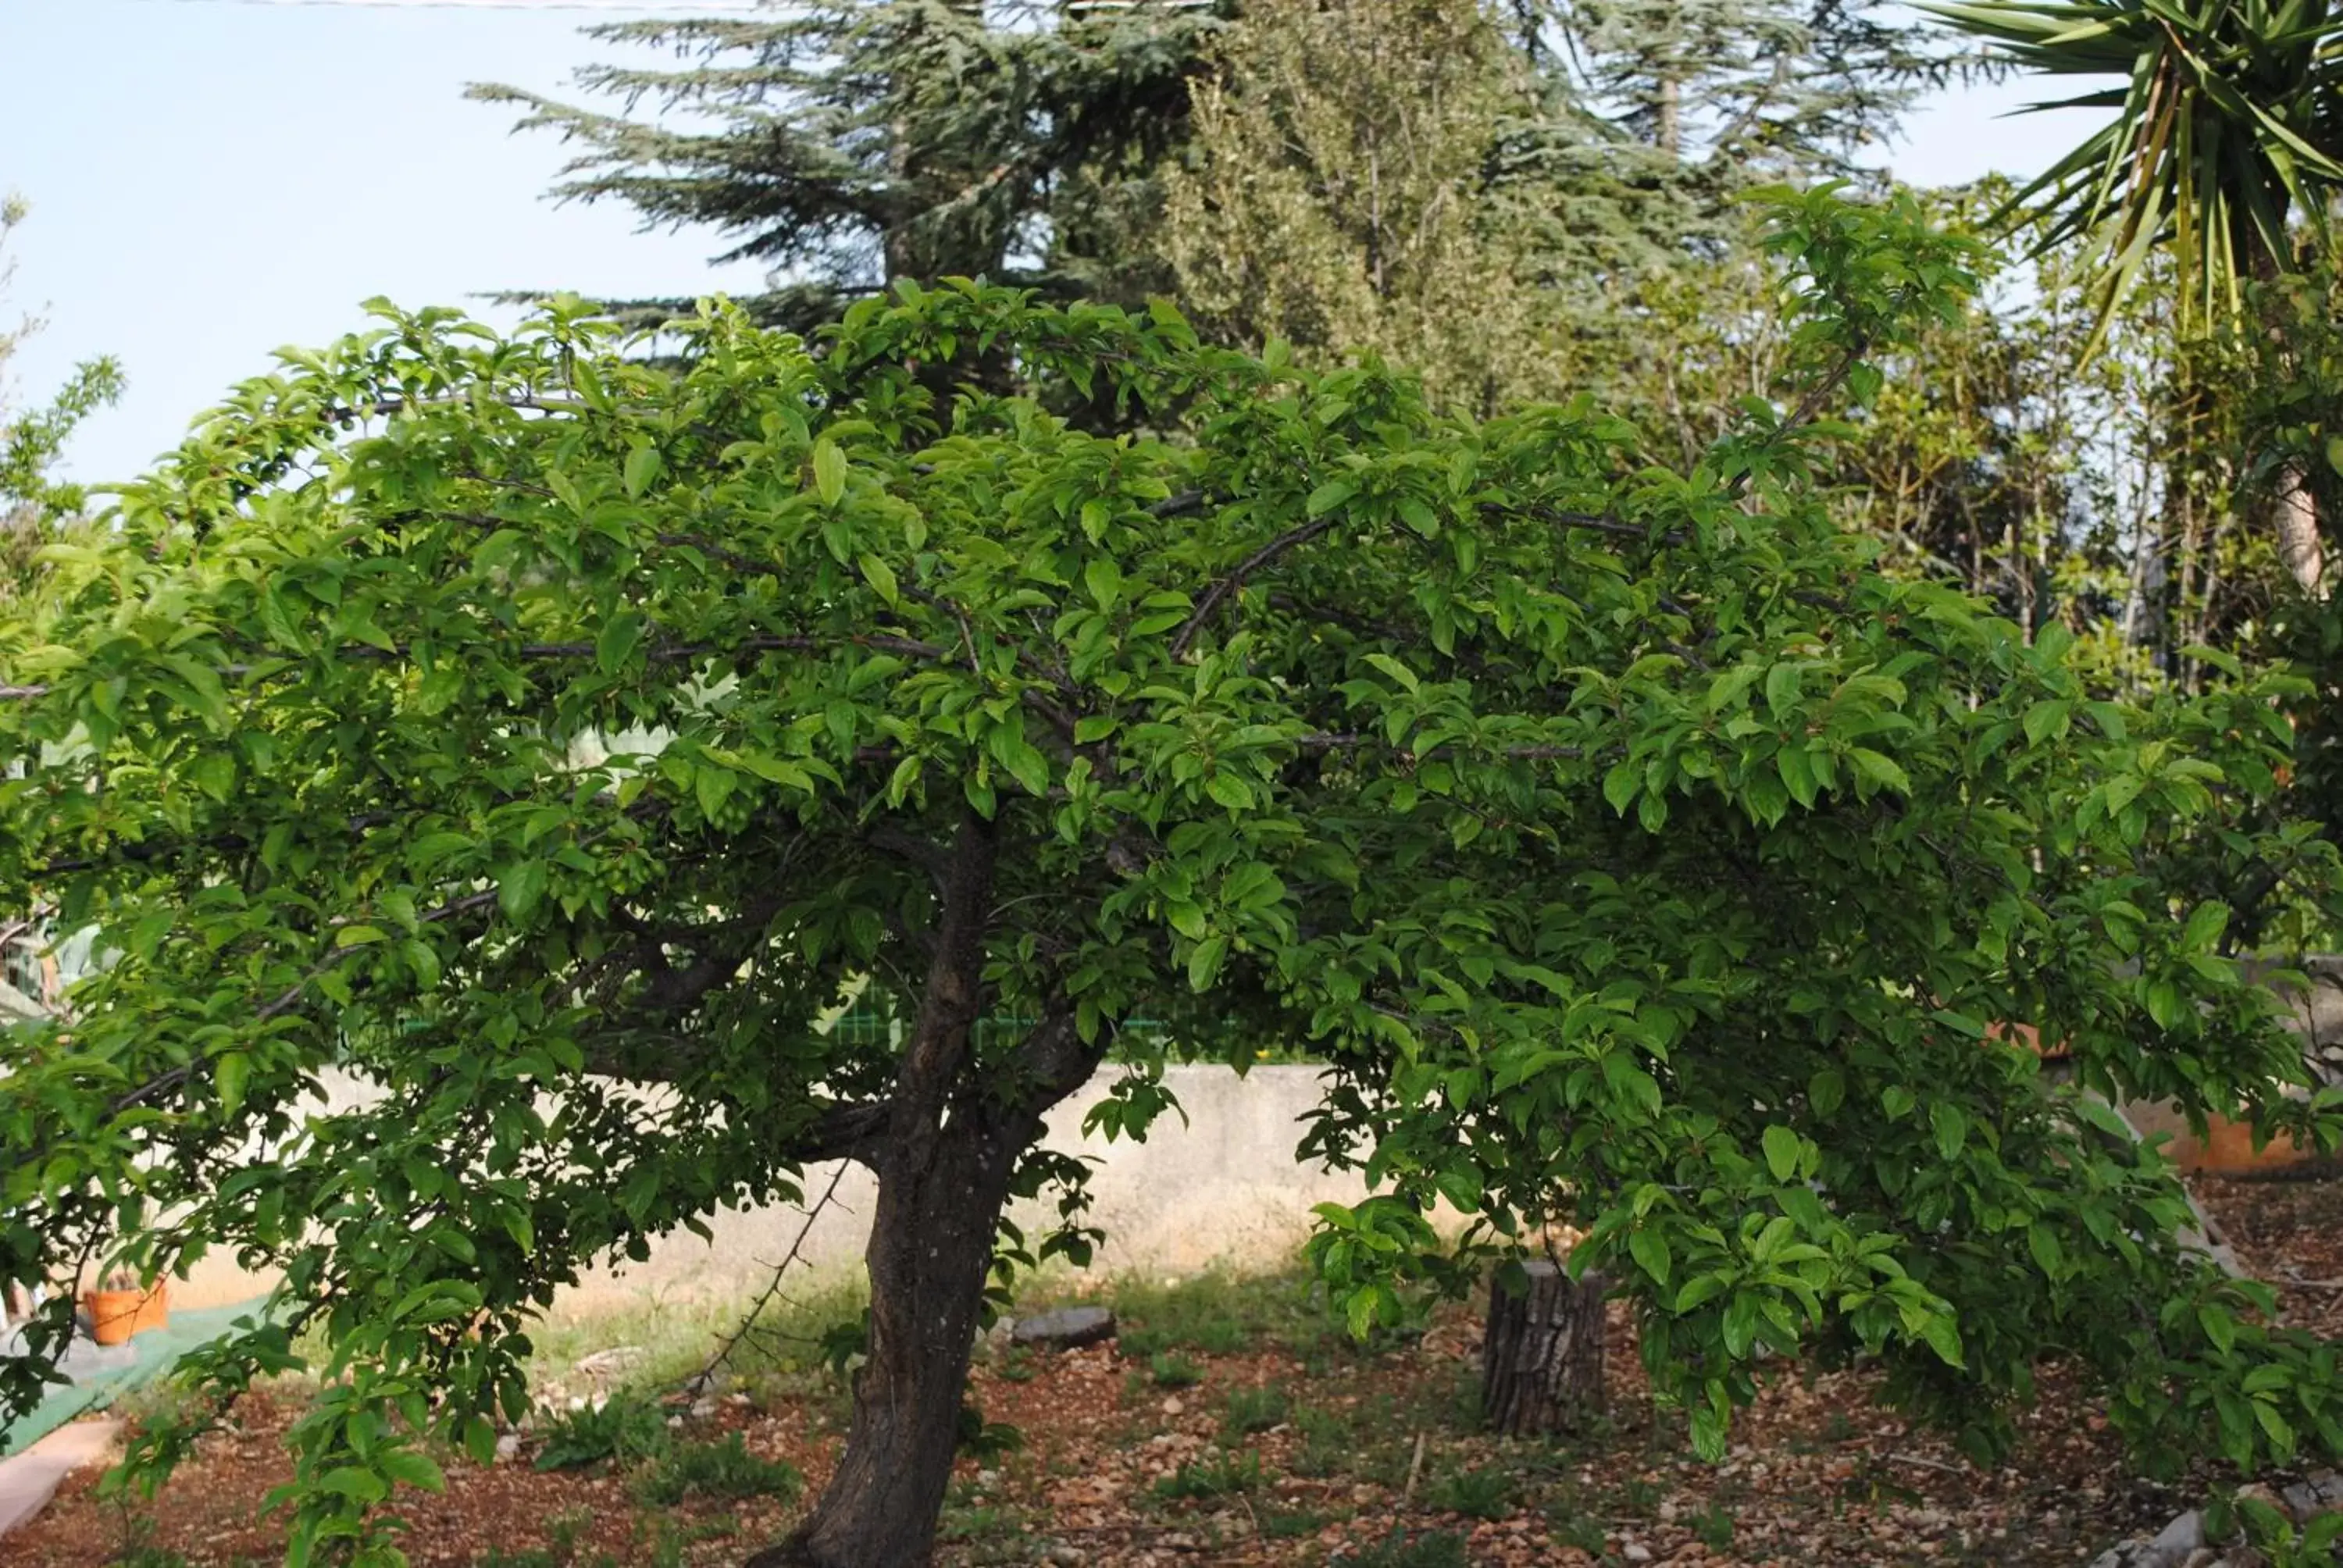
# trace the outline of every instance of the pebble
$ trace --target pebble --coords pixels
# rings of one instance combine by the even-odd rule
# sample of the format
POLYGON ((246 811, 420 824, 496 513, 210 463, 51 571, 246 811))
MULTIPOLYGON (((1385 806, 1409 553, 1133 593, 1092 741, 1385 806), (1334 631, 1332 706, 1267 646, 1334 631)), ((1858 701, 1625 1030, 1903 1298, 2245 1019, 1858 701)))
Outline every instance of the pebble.
POLYGON ((495 1452, 498 1461, 509 1461, 518 1456, 522 1442, 518 1433, 507 1432, 498 1436, 496 1442, 495 1452))
POLYGON ((1050 1547, 1045 1559, 1056 1568, 1081 1568, 1086 1558, 1081 1550, 1070 1544, 1057 1543, 1050 1547))
POLYGON ((1183 1412, 1184 1406, 1182 1401, 1176 1396, 1165 1398, 1161 1407, 1163 1415, 1175 1417, 1183 1412))
POLYGON ((1621 1554, 1624 1561, 1632 1563, 1643 1563, 1652 1562, 1654 1554, 1649 1548, 1637 1542, 1628 1542, 1622 1546, 1621 1554))

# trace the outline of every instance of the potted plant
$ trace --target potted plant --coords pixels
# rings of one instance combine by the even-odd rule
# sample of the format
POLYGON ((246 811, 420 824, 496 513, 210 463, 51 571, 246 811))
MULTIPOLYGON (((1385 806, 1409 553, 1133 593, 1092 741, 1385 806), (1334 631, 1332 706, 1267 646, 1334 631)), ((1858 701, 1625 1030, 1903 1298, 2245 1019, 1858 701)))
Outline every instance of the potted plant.
POLYGON ((92 1338, 102 1346, 125 1343, 136 1333, 165 1326, 167 1322, 167 1282, 158 1279, 151 1288, 142 1286, 137 1273, 126 1268, 111 1271, 97 1287, 86 1292, 85 1299, 90 1320, 92 1338))

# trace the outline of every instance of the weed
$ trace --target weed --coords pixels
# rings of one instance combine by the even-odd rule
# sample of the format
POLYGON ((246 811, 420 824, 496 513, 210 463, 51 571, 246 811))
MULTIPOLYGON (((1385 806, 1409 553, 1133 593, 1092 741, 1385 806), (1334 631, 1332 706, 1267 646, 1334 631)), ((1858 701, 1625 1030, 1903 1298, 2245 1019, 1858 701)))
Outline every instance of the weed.
POLYGON ((1242 1388, 1231 1391, 1224 1408, 1223 1432, 1227 1437, 1239 1437, 1266 1432, 1284 1422, 1291 1408, 1290 1396, 1281 1385, 1272 1384, 1255 1388, 1242 1388))
POLYGON ((1209 1459, 1181 1463, 1172 1474, 1157 1480, 1153 1489, 1155 1496, 1165 1500, 1206 1499, 1230 1495, 1256 1489, 1263 1480, 1261 1456, 1252 1450, 1235 1452, 1217 1452, 1209 1459))
POLYGON ((749 1452, 737 1431, 721 1442, 682 1445, 663 1455, 642 1477, 637 1488, 643 1503, 669 1507, 693 1494, 727 1501, 761 1495, 793 1501, 803 1486, 802 1473, 787 1462, 767 1460, 749 1452))
POLYGON ((1360 1548, 1330 1560, 1340 1568, 1470 1568, 1464 1540, 1452 1532, 1436 1532, 1415 1535, 1401 1528, 1370 1546, 1360 1548))
POLYGON ((1310 1477, 1324 1477, 1342 1472, 1353 1455, 1353 1445, 1348 1426, 1337 1414, 1321 1407, 1304 1406, 1296 1411, 1292 1419, 1302 1440, 1292 1464, 1294 1473, 1310 1477))
POLYGON ((1033 1353, 1026 1347, 1011 1346, 1002 1355, 999 1365, 994 1369, 993 1375, 1001 1381, 1020 1383, 1031 1381, 1039 1370, 1033 1353))
POLYGON ((1695 1536, 1711 1553, 1721 1554, 1727 1553, 1733 1544, 1735 1530, 1734 1518, 1720 1505, 1713 1504, 1703 1512, 1691 1517, 1686 1523, 1695 1536))
POLYGON ((1821 1433, 1824 1442, 1841 1444, 1851 1440, 1856 1435, 1856 1427, 1850 1416, 1843 1411, 1834 1411, 1826 1417, 1821 1433))
POLYGON ((1264 1503, 1255 1513, 1260 1534, 1266 1539, 1297 1539, 1312 1535, 1333 1521, 1334 1515, 1309 1509, 1283 1510, 1264 1503))
POLYGON ((989 1463, 1025 1447, 1022 1432, 1012 1424, 987 1422, 979 1407, 964 1403, 958 1417, 957 1451, 989 1463))
POLYGON ((1513 1482, 1508 1474, 1497 1470, 1462 1470, 1437 1479, 1426 1491, 1426 1500, 1433 1508, 1483 1519, 1497 1519, 1509 1513, 1513 1495, 1513 1482))
POLYGON ((1654 1511, 1661 1497, 1663 1489, 1657 1483, 1638 1477, 1630 1477, 1622 1485, 1623 1505, 1628 1513, 1637 1515, 1648 1515, 1654 1511))
POLYGON ((599 1405, 558 1413, 544 1427, 545 1441, 535 1461, 536 1469, 546 1472, 612 1462, 623 1465, 655 1456, 667 1449, 669 1434, 661 1411, 636 1395, 614 1395, 599 1405))
POLYGON ((1186 1356, 1176 1352, 1166 1352, 1156 1354, 1150 1359, 1149 1376, 1156 1386, 1168 1389, 1179 1389, 1193 1386, 1203 1380, 1203 1369, 1196 1362, 1186 1356))
POLYGON ((1216 1270, 1171 1283, 1134 1279, 1117 1283, 1111 1302, 1121 1326, 1117 1345, 1126 1358, 1146 1361, 1160 1353, 1181 1349, 1218 1355, 1240 1353, 1262 1341, 1295 1346, 1311 1342, 1337 1331, 1316 1279, 1302 1272, 1251 1277, 1216 1270))
POLYGON ((1599 1559, 1606 1545, 1606 1532, 1600 1522, 1577 1512, 1573 1504, 1565 1503, 1548 1507, 1546 1515, 1550 1538, 1559 1545, 1574 1547, 1599 1559))
MULTIPOLYGON (((545 1546, 511 1553, 492 1545, 475 1560, 474 1568, 576 1568, 579 1563, 577 1544, 593 1518, 589 1510, 578 1508, 550 1514, 545 1522, 548 1538, 545 1546)), ((583 1568, 613 1568, 613 1561, 607 1553, 597 1553, 583 1568)))

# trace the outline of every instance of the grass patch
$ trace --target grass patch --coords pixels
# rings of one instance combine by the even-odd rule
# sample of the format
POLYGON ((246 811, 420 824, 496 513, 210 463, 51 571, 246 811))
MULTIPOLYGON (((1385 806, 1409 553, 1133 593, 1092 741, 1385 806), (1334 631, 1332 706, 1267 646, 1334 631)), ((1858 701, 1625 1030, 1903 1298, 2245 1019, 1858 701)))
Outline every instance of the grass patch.
POLYGON ((660 1409, 634 1394, 623 1393, 610 1397, 599 1405, 559 1412, 540 1426, 545 1438, 534 1464, 542 1473, 610 1463, 628 1465, 666 1452, 670 1435, 660 1409))
POLYGON ((644 1503, 657 1506, 672 1506, 691 1496, 729 1501, 765 1495, 793 1501, 803 1488, 803 1476, 793 1465, 749 1453, 739 1433, 732 1432, 722 1442, 683 1445, 670 1450, 644 1473, 637 1486, 638 1494, 644 1503))
POLYGON ((1217 1452, 1209 1458, 1180 1464, 1172 1474, 1159 1479, 1152 1489, 1155 1496, 1167 1501, 1197 1500, 1222 1497, 1257 1489, 1262 1482, 1262 1466, 1259 1453, 1249 1450, 1235 1452, 1217 1452))
MULTIPOLYGON (((529 1326, 531 1382, 574 1383, 576 1363, 588 1355, 618 1346, 634 1346, 642 1352, 616 1382, 628 1387, 670 1386, 701 1371, 720 1342, 738 1330, 749 1305, 745 1298, 694 1298, 680 1302, 655 1302, 614 1310, 602 1305, 580 1313, 554 1312, 529 1326)), ((727 1368, 742 1380, 820 1372, 825 1365, 824 1338, 840 1323, 859 1321, 868 1305, 868 1281, 860 1269, 811 1277, 767 1306, 757 1324, 732 1351, 727 1368)))
POLYGON ((1314 1278, 1295 1269, 1265 1275, 1245 1275, 1216 1269, 1171 1283, 1134 1277, 1117 1282, 1109 1296, 1119 1322, 1118 1344, 1122 1356, 1145 1361, 1165 1352, 1184 1350, 1212 1355, 1237 1354, 1261 1347, 1302 1348, 1346 1332, 1326 1308, 1322 1289, 1314 1278))
POLYGON ((1358 1548, 1330 1559, 1330 1564, 1344 1568, 1471 1568, 1463 1538, 1451 1532, 1433 1532, 1417 1535, 1401 1528, 1370 1546, 1358 1548))
POLYGON ((1483 1519, 1498 1519, 1510 1513, 1514 1494, 1513 1476, 1495 1469, 1466 1469, 1438 1477, 1425 1491, 1426 1501, 1433 1509, 1483 1519))
POLYGON ((1282 1386, 1272 1384, 1260 1387, 1232 1390, 1225 1402, 1222 1430, 1225 1437, 1235 1438, 1266 1432, 1285 1422, 1291 1408, 1291 1399, 1282 1386))
POLYGON ((1149 1364, 1149 1376, 1155 1387, 1176 1390, 1193 1386, 1202 1381, 1205 1372, 1201 1365, 1187 1356, 1175 1352, 1163 1352, 1151 1356, 1149 1364))

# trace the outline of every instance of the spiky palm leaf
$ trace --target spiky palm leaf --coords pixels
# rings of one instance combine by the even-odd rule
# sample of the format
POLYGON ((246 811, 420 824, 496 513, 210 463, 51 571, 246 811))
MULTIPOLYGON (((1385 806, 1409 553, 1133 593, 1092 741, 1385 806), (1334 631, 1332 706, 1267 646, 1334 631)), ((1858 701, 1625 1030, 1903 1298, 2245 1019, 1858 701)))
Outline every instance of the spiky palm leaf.
POLYGON ((2295 249, 2290 217, 2322 244, 2328 237, 2328 206, 2343 188, 2343 0, 2082 0, 2063 4, 2005 0, 1922 3, 1920 9, 1997 45, 2014 61, 2042 75, 2119 76, 2123 85, 2030 107, 2115 108, 2116 116, 2018 194, 2011 207, 2043 219, 2042 248, 2082 238, 2101 269, 2100 333, 2157 246, 2169 246, 2181 268, 2183 309, 2209 317, 2239 308, 2244 277, 2288 266, 2295 249))

